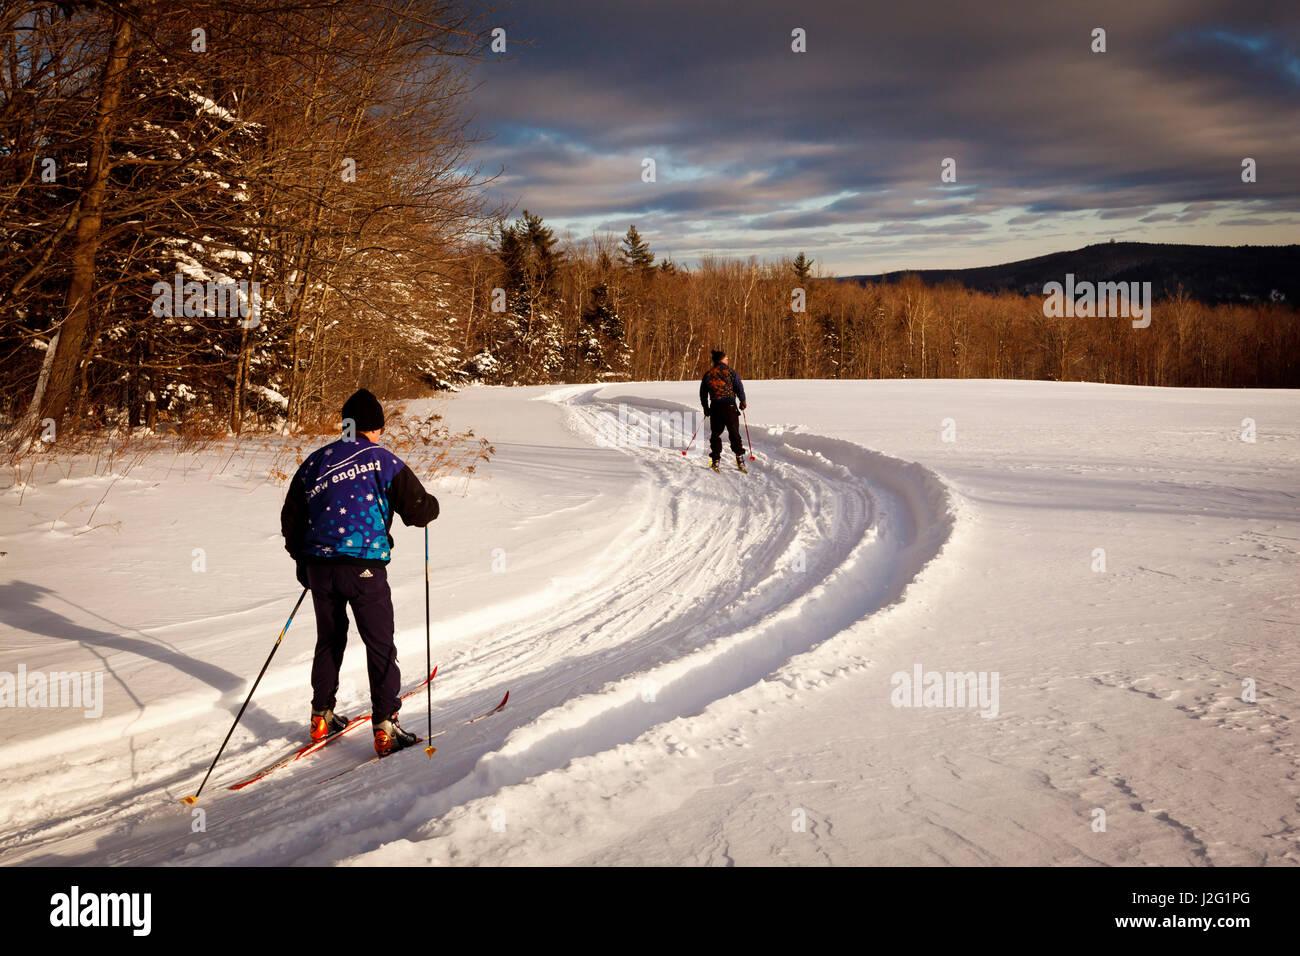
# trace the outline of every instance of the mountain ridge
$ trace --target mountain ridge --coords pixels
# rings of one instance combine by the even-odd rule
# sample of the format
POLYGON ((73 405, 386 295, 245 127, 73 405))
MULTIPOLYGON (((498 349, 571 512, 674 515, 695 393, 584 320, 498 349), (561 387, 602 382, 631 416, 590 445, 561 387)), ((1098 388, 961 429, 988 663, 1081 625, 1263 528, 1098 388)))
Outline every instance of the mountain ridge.
POLYGON ((1223 246, 1110 241, 996 265, 958 269, 920 269, 838 277, 840 281, 868 283, 896 283, 907 275, 917 275, 929 286, 953 281, 967 288, 988 292, 1010 291, 1041 296, 1046 282, 1063 282, 1067 273, 1073 273, 1077 282, 1152 282, 1152 297, 1157 300, 1177 296, 1180 287, 1188 297, 1214 304, 1278 301, 1293 304, 1300 301, 1300 244, 1265 246, 1223 246))

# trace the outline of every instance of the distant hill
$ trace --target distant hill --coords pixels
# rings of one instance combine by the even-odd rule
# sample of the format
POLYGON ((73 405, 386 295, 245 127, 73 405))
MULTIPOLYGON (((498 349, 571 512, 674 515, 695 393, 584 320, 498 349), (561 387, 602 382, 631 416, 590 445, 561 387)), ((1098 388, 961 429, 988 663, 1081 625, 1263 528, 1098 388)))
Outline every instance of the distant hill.
POLYGON ((1042 296, 1045 282, 1063 282, 1066 273, 1073 273, 1076 281, 1151 281, 1153 298, 1160 299, 1177 294, 1180 285, 1191 298, 1210 303, 1266 301, 1281 295, 1288 304, 1300 303, 1300 245, 1272 246, 1220 246, 1116 242, 1098 244, 1000 265, 962 269, 928 269, 843 277, 841 281, 894 283, 907 274, 917 274, 927 285, 952 281, 968 288, 989 292, 1010 291, 1042 296))

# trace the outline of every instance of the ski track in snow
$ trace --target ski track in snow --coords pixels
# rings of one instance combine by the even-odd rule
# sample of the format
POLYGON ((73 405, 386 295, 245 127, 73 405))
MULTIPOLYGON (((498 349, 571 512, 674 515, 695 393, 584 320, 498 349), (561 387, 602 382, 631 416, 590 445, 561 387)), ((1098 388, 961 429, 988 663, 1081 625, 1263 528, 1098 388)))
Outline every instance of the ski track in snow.
MULTIPOLYGON (((289 748, 290 739, 253 743, 236 736, 201 798, 207 831, 191 834, 191 811, 178 800, 196 786, 227 726, 217 691, 159 702, 130 717, 101 721, 54 754, 47 738, 10 749, 2 756, 11 784, 50 773, 71 783, 62 801, 7 823, 0 835, 0 856, 5 863, 212 864, 320 864, 355 858, 390 844, 414 848, 450 812, 583 759, 630 744, 654 728, 701 712, 768 679, 799 681, 782 668, 868 615, 899 600, 909 583, 942 551, 957 522, 953 496, 933 471, 844 441, 793 430, 753 428, 763 453, 747 476, 728 469, 716 476, 700 464, 701 435, 689 460, 671 448, 615 447, 607 454, 630 456, 640 477, 626 493, 626 520, 613 542, 588 562, 585 576, 554 580, 554 601, 522 603, 513 619, 436 660, 434 729, 470 715, 510 690, 509 708, 488 720, 444 737, 432 764, 420 753, 407 754, 318 786, 317 782, 357 761, 360 733, 237 794, 224 789, 289 748), (160 727, 177 742, 171 767, 137 768, 129 781, 114 779, 108 766, 97 768, 96 744, 160 727)), ((544 393, 573 432, 592 443, 622 403, 639 411, 686 411, 686 406, 611 393, 610 386, 573 386, 544 393)), ((276 713, 298 713, 304 675, 300 669, 269 674, 257 693, 262 706, 276 713)), ((407 726, 423 733, 423 698, 407 705, 407 726)))

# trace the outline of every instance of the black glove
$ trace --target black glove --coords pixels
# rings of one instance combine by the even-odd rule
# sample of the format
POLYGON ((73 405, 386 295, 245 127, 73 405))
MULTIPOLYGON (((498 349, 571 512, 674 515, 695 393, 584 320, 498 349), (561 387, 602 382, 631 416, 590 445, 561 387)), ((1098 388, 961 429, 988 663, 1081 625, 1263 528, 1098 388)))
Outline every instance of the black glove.
POLYGON ((704 415, 707 416, 709 415, 709 407, 707 406, 702 406, 704 415))
POLYGON ((747 402, 742 402, 740 406, 741 410, 745 410, 747 407, 747 402))
POLYGON ((300 559, 296 561, 296 577, 298 581, 303 588, 309 588, 307 573, 307 567, 306 563, 300 559))

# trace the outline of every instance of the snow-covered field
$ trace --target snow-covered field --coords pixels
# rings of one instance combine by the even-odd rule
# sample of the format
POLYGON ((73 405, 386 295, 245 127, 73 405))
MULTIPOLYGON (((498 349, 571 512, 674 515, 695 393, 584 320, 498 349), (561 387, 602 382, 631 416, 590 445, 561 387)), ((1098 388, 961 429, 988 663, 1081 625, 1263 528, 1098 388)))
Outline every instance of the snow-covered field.
MULTIPOLYGON (((503 713, 442 738, 432 761, 417 750, 317 785, 372 754, 363 730, 239 793, 225 789, 294 746, 305 734, 314 625, 309 603, 299 614, 195 811, 179 801, 196 787, 299 593, 277 529, 284 484, 268 477, 278 449, 154 455, 138 463, 68 462, 0 490, 0 697, 7 673, 88 672, 104 689, 91 707, 0 708, 0 863, 217 864, 1251 864, 1300 862, 1296 726, 1300 658, 1300 394, 1019 382, 748 382, 755 455, 749 476, 703 468, 701 438, 690 453, 638 443, 640 415, 695 409, 691 382, 472 391, 428 406, 493 441, 498 455, 474 477, 436 482, 444 513, 431 527, 435 729, 511 695, 503 713), (959 702, 947 674, 971 674, 982 696, 959 702)), ((422 534, 397 522, 391 571, 406 684, 424 669, 422 534)), ((364 657, 355 638, 345 665, 341 712, 365 712, 364 657)), ((424 696, 406 705, 404 724, 423 733, 424 696)))

